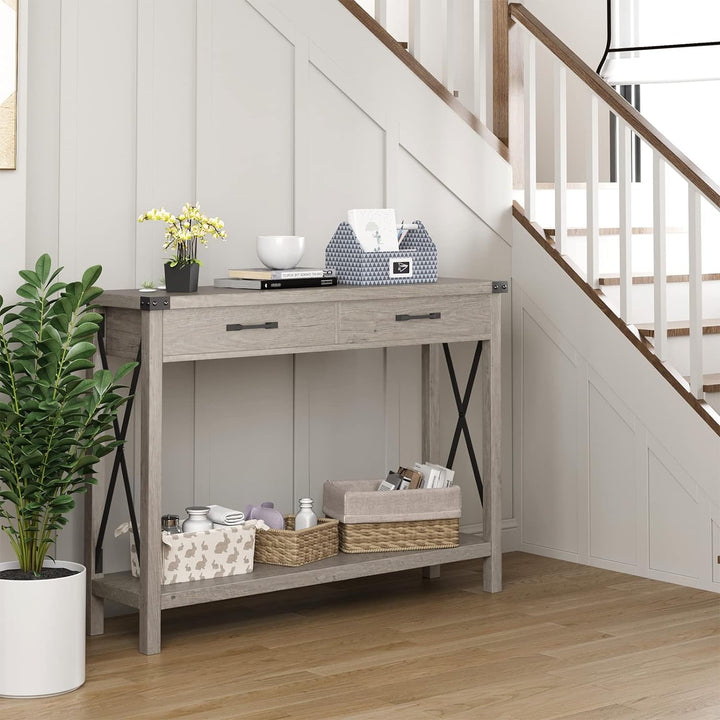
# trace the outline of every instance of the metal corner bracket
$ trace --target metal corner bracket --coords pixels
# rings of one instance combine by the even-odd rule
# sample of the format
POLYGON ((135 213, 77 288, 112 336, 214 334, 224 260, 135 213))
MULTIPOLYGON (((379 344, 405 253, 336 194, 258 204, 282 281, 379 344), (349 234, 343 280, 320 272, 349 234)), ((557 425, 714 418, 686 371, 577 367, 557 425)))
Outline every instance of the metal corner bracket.
POLYGON ((147 311, 165 310, 170 308, 170 296, 140 296, 140 310, 147 311))
POLYGON ((509 287, 509 282, 506 280, 499 281, 492 281, 492 293, 508 293, 509 287))

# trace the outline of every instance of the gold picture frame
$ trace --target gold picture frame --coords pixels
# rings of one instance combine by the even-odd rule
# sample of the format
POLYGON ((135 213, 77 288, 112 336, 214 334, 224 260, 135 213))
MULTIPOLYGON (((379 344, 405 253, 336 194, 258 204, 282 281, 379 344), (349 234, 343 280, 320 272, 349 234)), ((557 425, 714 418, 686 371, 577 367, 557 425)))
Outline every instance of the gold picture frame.
POLYGON ((16 169, 17 102, 17 74, 18 54, 17 49, 18 27, 18 0, 0 0, 0 170, 11 169, 16 169))

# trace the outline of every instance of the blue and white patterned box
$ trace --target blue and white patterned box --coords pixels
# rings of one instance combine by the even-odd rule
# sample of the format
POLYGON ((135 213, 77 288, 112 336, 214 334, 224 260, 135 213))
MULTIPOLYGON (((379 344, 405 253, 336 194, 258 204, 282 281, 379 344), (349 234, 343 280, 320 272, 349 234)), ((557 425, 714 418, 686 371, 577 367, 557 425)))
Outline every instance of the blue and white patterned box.
POLYGON ((326 266, 337 270, 338 284, 359 285, 372 285, 428 283, 437 281, 437 249, 422 223, 416 220, 417 229, 408 230, 397 251, 365 252, 357 239, 351 226, 346 222, 341 222, 326 248, 325 259, 326 266))

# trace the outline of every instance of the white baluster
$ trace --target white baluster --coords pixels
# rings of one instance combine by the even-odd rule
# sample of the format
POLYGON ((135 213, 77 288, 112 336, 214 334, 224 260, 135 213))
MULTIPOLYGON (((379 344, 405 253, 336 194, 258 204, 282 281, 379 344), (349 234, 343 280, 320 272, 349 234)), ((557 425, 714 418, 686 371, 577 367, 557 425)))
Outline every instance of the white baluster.
POLYGON ((587 208, 587 264, 586 281, 595 289, 599 284, 599 237, 598 214, 598 190, 599 182, 598 159, 599 155, 598 112, 598 99, 592 92, 589 97, 588 116, 587 165, 587 182, 586 186, 587 208))
POLYGON ((666 289, 667 278, 666 261, 666 224, 665 201, 665 160, 657 153, 653 153, 653 226, 654 248, 654 322, 655 330, 654 345, 655 353, 661 361, 666 359, 667 337, 667 312, 666 289))
POLYGON ((620 291, 620 316, 627 323, 631 323, 632 287, 632 224, 631 201, 631 132, 629 126, 618 116, 617 120, 618 132, 618 175, 619 197, 619 235, 620 255, 619 259, 620 291))
POLYGON ((567 75, 565 66, 558 60, 556 60, 554 74, 554 132, 555 146, 554 150, 555 190, 555 239, 556 249, 561 253, 565 250, 567 235, 567 104, 566 81, 567 75))
POLYGON ((701 197, 699 192, 693 185, 689 183, 688 204, 689 266, 690 358, 690 387, 692 394, 699 398, 703 398, 703 353, 702 330, 702 267, 701 208, 701 197))
POLYGON ((374 6, 375 10, 375 19, 383 28, 387 29, 387 0, 375 0, 374 6))
POLYGON ((441 43, 441 83, 448 89, 452 91, 451 85, 452 81, 451 72, 451 61, 450 57, 451 51, 450 35, 451 29, 450 7, 449 0, 440 0, 440 26, 437 30, 441 43))
POLYGON ((421 8, 421 0, 409 0, 409 23, 408 50, 413 57, 420 62, 422 62, 421 55, 421 27, 422 23, 421 8))
POLYGON ((473 104, 474 114, 485 124, 487 119, 487 100, 486 96, 487 70, 487 53, 486 46, 490 44, 487 17, 481 0, 473 0, 473 104))
POLYGON ((525 33, 523 74, 524 100, 524 208, 526 216, 531 221, 536 219, 536 157, 537 153, 536 132, 536 39, 529 33, 525 33))

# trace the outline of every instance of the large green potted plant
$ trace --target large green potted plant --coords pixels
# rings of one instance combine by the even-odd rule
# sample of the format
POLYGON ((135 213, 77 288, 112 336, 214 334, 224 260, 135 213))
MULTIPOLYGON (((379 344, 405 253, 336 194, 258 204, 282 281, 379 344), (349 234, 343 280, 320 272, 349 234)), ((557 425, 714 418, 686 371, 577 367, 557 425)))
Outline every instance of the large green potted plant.
POLYGON ((63 283, 57 279, 61 269, 52 272, 50 256, 42 255, 33 270, 19 271, 24 283, 16 290, 22 300, 6 307, 0 296, 0 526, 8 537, 17 561, 0 563, 0 696, 24 696, 52 695, 80 687, 85 678, 85 568, 80 564, 57 561, 52 557, 58 531, 66 524, 76 496, 95 482, 92 472, 98 460, 118 445, 111 428, 118 409, 126 400, 117 383, 135 364, 125 364, 115 373, 93 369, 94 340, 102 320, 92 303, 103 291, 95 284, 101 273, 100 265, 89 268, 79 282, 63 283))

